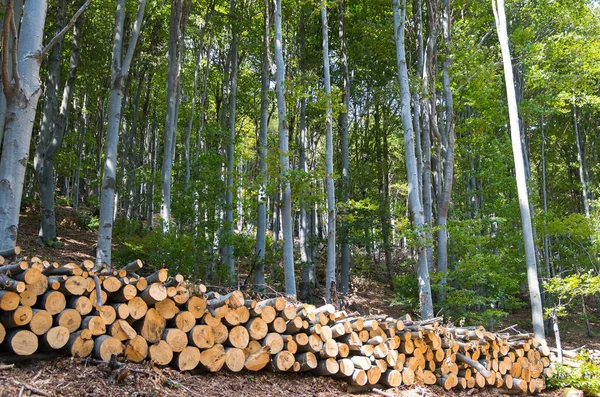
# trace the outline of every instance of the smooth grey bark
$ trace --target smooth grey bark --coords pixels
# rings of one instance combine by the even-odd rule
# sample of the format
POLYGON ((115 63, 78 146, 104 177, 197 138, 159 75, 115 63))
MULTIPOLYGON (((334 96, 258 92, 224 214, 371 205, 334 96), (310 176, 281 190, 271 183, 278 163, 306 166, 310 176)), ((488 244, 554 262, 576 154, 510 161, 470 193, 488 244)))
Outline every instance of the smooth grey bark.
POLYGON ((84 94, 83 105, 80 112, 78 119, 77 132, 78 130, 77 156, 77 160, 74 181, 73 209, 77 211, 79 206, 80 196, 80 182, 81 166, 83 154, 83 148, 87 126, 87 94, 84 94))
POLYGON ((222 261, 229 271, 230 283, 233 284, 235 280, 235 267, 233 255, 233 245, 231 241, 234 232, 233 215, 234 167, 234 154, 236 131, 236 109, 238 74, 238 54, 236 11, 236 0, 231 0, 230 5, 231 31, 232 35, 231 42, 231 85, 229 99, 229 138, 227 144, 226 156, 227 160, 225 206, 225 225, 223 226, 227 241, 223 249, 223 256, 222 261))
POLYGON ((266 234, 267 224, 266 205, 267 197, 266 193, 267 179, 267 156, 268 134, 269 104, 269 87, 270 83, 269 62, 270 40, 270 11, 269 0, 264 0, 264 51, 261 72, 261 88, 260 111, 259 140, 258 146, 259 162, 259 186, 257 198, 257 226, 255 252, 256 262, 254 270, 254 283, 257 290, 264 290, 266 286, 264 261, 266 246, 266 234))
POLYGON ((123 59, 123 42, 125 11, 125 0, 119 0, 117 6, 114 41, 113 46, 111 69, 111 90, 109 102, 109 109, 107 133, 105 147, 105 156, 100 203, 99 228, 95 270, 101 269, 104 264, 112 269, 111 256, 112 230, 114 223, 114 201, 116 185, 116 170, 121 107, 123 92, 123 85, 128 74, 141 28, 146 2, 145 0, 139 0, 137 16, 132 29, 126 53, 123 59))
MULTIPOLYGON (((342 163, 342 173, 341 202, 347 204, 349 196, 349 153, 348 130, 348 113, 350 106, 350 79, 348 67, 347 50, 345 30, 345 0, 338 0, 337 4, 338 8, 340 49, 340 59, 342 68, 343 84, 343 104, 344 108, 340 114, 341 122, 341 141, 342 163)), ((341 225, 340 235, 341 243, 341 278, 340 289, 342 294, 346 295, 349 289, 350 255, 348 240, 348 226, 344 218, 341 225)), ((347 210, 343 212, 347 215, 347 210)))
POLYGON ((420 241, 417 250, 417 267, 419 290, 419 296, 421 315, 424 320, 434 317, 429 274, 426 254, 423 229, 425 225, 423 207, 419 197, 419 184, 414 144, 414 134, 410 107, 411 99, 406 58, 404 38, 404 32, 406 12, 406 0, 393 0, 394 22, 394 36, 396 47, 396 59, 398 71, 398 76, 401 93, 401 112, 404 135, 405 155, 408 178, 408 196, 409 206, 420 241))
MULTIPOLYGON (((61 69, 62 39, 55 44, 48 59, 48 78, 46 86, 44 106, 40 126, 40 136, 34 157, 34 170, 38 185, 40 195, 41 217, 41 224, 39 235, 42 241, 47 244, 52 244, 56 238, 56 226, 54 212, 54 176, 51 164, 45 164, 46 156, 49 146, 52 142, 55 129, 58 110, 58 94, 60 87, 61 69)), ((65 23, 65 16, 66 12, 65 1, 61 0, 57 6, 57 33, 59 33, 65 23)))
POLYGON ((589 193, 587 183, 587 173, 585 157, 585 151, 583 139, 580 129, 578 118, 576 102, 574 97, 573 102, 573 120, 575 135, 577 150, 577 156, 579 168, 579 176, 582 192, 582 200, 584 211, 586 218, 590 218, 590 212, 589 193))
POLYGON ((286 295, 296 298, 296 287, 294 270, 293 241, 292 209, 291 188, 289 178, 290 165, 289 162, 289 142, 287 118, 287 112, 285 98, 285 67, 283 55, 282 22, 282 15, 281 0, 275 0, 275 18, 274 22, 275 34, 276 89, 277 95, 278 123, 278 131, 280 155, 280 164, 282 183, 282 206, 281 213, 283 237, 283 261, 285 280, 286 295))
MULTIPOLYGON (((309 242, 312 234, 310 228, 310 214, 307 208, 307 203, 301 199, 300 204, 299 227, 299 233, 300 252, 302 268, 302 281, 300 287, 300 299, 307 302, 310 297, 310 290, 311 284, 314 285, 314 264, 312 252, 309 242)), ((306 152, 309 146, 308 138, 307 119, 307 97, 304 89, 300 99, 299 120, 299 169, 305 173, 309 172, 306 152)), ((305 20, 306 8, 302 8, 300 16, 299 41, 299 49, 300 53, 298 62, 300 74, 305 74, 305 20)))
POLYGON ((328 240, 327 251, 326 280, 325 289, 325 299, 326 303, 331 303, 336 296, 336 271, 335 267, 336 263, 336 210, 333 159, 332 107, 331 100, 330 67, 327 13, 326 0, 321 0, 321 7, 322 43, 324 69, 324 80, 326 103, 326 178, 327 204, 327 242, 328 240))
MULTIPOLYGON (((546 164, 545 149, 545 143, 546 139, 545 134, 544 115, 542 112, 540 125, 541 133, 541 157, 542 179, 542 202, 544 213, 544 231, 545 229, 548 209, 547 196, 546 164)), ((550 270, 549 245, 549 238, 545 231, 544 233, 543 240, 544 257, 546 277, 552 277, 550 270)))
POLYGON ((162 195, 161 216, 163 224, 163 231, 169 231, 171 220, 171 200, 172 172, 174 160, 174 150, 177 122, 176 117, 177 111, 176 107, 178 61, 177 52, 179 32, 179 24, 182 11, 182 0, 171 0, 170 24, 168 48, 168 64, 166 94, 167 105, 165 122, 163 156, 161 180, 162 190, 162 195))
POLYGON ((437 223, 438 227, 437 236, 438 243, 437 264, 437 271, 443 274, 440 281, 441 289, 439 298, 441 302, 445 301, 446 295, 445 287, 447 282, 448 260, 448 241, 447 220, 453 184, 454 170, 454 153, 455 149, 454 130, 454 118, 453 95, 450 83, 451 81, 449 71, 453 59, 452 52, 451 29, 450 0, 442 0, 442 29, 446 47, 446 56, 443 62, 442 69, 443 88, 445 107, 445 127, 439 129, 443 132, 442 137, 443 165, 443 179, 441 175, 441 189, 439 190, 437 223))
POLYGON ((20 32, 18 36, 14 16, 14 2, 9 0, 5 12, 2 37, 4 50, 8 48, 11 35, 16 42, 18 38, 18 46, 10 51, 2 51, 2 77, 4 94, 7 102, 2 155, 0 163, 0 250, 15 248, 18 231, 20 206, 23 192, 25 175, 37 105, 41 93, 39 75, 42 60, 41 53, 44 27, 47 9, 47 1, 27 2, 24 7, 20 32), (12 58, 13 68, 9 71, 9 57, 12 58))
POLYGON ((510 124, 512 147, 515 165, 515 170, 524 241, 527 271, 528 284, 532 309, 532 319, 534 335, 539 339, 545 339, 544 333, 543 310, 538 279, 530 211, 523 155, 521 144, 518 112, 510 53, 504 4, 504 0, 492 0, 492 3, 501 50, 505 77, 510 124))

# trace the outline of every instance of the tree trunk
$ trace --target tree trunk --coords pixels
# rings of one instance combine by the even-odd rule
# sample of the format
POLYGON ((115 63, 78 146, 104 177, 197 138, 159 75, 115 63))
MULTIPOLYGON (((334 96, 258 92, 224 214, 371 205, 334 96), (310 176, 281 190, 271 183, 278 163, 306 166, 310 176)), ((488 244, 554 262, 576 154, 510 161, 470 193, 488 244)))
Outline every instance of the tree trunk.
POLYGON ((506 20, 504 6, 504 0, 492 0, 495 19, 502 54, 508 103, 513 154, 515 163, 515 170, 525 249, 528 282, 532 312, 533 330, 536 338, 544 339, 543 311, 537 274, 533 236, 523 157, 520 135, 518 113, 512 68, 508 39, 506 20))
POLYGON ((442 277, 440 281, 441 286, 440 301, 444 302, 446 297, 445 288, 447 280, 448 262, 448 241, 447 220, 452 191, 454 172, 454 119, 453 96, 450 84, 450 80, 449 69, 452 63, 451 20, 449 0, 443 0, 442 5, 442 26, 446 47, 446 57, 443 62, 442 70, 444 99, 445 103, 445 128, 441 129, 443 133, 442 141, 444 148, 445 155, 443 157, 443 179, 441 174, 440 176, 442 187, 440 190, 441 195, 438 198, 438 217, 437 221, 438 229, 437 235, 438 239, 437 271, 441 273, 442 277))
POLYGON ((577 155, 579 167, 579 174, 582 192, 582 200, 584 211, 586 218, 590 218, 590 209, 589 196, 587 182, 587 174, 585 156, 584 140, 582 135, 580 129, 577 112, 577 108, 574 97, 573 110, 573 121, 574 125, 575 135, 577 150, 577 155))
POLYGON ((171 0, 170 27, 169 35, 168 54, 167 89, 166 94, 167 104, 165 124, 164 143, 162 170, 162 199, 161 214, 163 225, 163 230, 168 231, 170 227, 171 217, 171 200, 172 172, 174 160, 174 151, 177 121, 176 118, 177 111, 176 107, 177 95, 177 82, 178 60, 177 53, 179 30, 179 22, 182 11, 182 0, 171 0))
MULTIPOLYGON (((342 181, 341 198, 342 203, 347 204, 349 196, 349 159, 348 136, 348 113, 350 105, 350 81, 348 65, 345 30, 345 0, 338 0, 339 34, 341 49, 340 57, 342 69, 343 81, 343 104, 344 108, 340 114, 341 120, 342 181)), ((341 283, 340 288, 343 295, 347 294, 349 289, 350 253, 348 241, 348 226, 344 217, 342 221, 340 233, 341 243, 341 283)), ((346 209, 343 214, 348 214, 346 209)))
MULTIPOLYGON (((310 294, 310 290, 311 284, 314 285, 314 274, 313 270, 314 264, 311 250, 309 244, 311 234, 310 227, 310 215, 307 209, 307 203, 301 199, 300 204, 299 235, 300 250, 302 270, 302 280, 300 290, 300 298, 304 301, 308 301, 310 294)), ((308 164, 306 154, 308 147, 307 114, 307 98, 303 94, 300 99, 299 163, 299 169, 303 172, 308 174, 308 164)), ((305 39, 305 17, 306 9, 303 7, 300 17, 300 44, 299 67, 301 75, 305 72, 305 58, 306 54, 305 39)))
POLYGON ((323 40, 324 80, 327 110, 326 111, 326 174, 328 219, 327 226, 328 237, 325 293, 326 303, 331 303, 336 295, 336 256, 335 252, 336 246, 336 211, 333 160, 332 110, 331 99, 330 70, 329 48, 328 37, 327 12, 326 1, 322 0, 321 5, 321 17, 323 40))
POLYGON ((116 184, 116 169, 121 105, 123 93, 123 84, 127 76, 140 32, 146 1, 142 0, 139 1, 137 17, 132 30, 126 54, 122 60, 125 11, 125 0, 119 0, 117 7, 114 42, 111 69, 111 88, 107 134, 105 148, 105 157, 100 206, 98 242, 95 270, 99 270, 105 263, 112 269, 111 256, 112 230, 114 223, 113 215, 116 184))
POLYGON ((408 178, 408 193, 409 207, 416 227, 419 232, 418 261, 418 275, 420 306, 423 319, 433 318, 433 309, 429 273, 426 254, 424 247, 424 235, 422 231, 424 224, 424 216, 422 204, 419 198, 419 184, 414 145, 414 135, 412 123, 410 104, 411 100, 404 42, 404 30, 406 11, 406 0, 393 0, 396 50, 396 58, 399 83, 401 91, 401 109, 404 134, 405 155, 408 178), (400 1, 403 5, 400 10, 400 1))
POLYGON ((78 210, 80 198, 80 180, 81 166, 83 154, 83 145, 85 140, 85 136, 87 127, 87 116, 86 112, 87 104, 87 95, 84 95, 83 104, 82 108, 79 115, 79 120, 77 126, 78 135, 77 152, 77 159, 74 182, 73 210, 77 211, 78 210))
POLYGON ((269 0, 265 0, 264 21, 264 52, 261 73, 260 125, 259 128, 259 144, 258 148, 259 160, 259 186, 257 202, 257 227, 255 253, 256 261, 254 272, 254 281, 255 287, 259 290, 265 290, 266 284, 264 270, 264 261, 266 246, 266 229, 267 221, 266 210, 267 164, 268 127, 269 111, 269 86, 270 82, 269 63, 270 39, 270 11, 269 0))
MULTIPOLYGON (((42 43, 47 7, 47 1, 41 0, 36 2, 27 2, 24 7, 18 48, 12 48, 12 52, 16 51, 17 65, 13 65, 11 76, 9 77, 8 63, 9 51, 2 51, 3 62, 2 73, 4 84, 3 88, 7 103, 4 130, 4 141, 0 166, 0 202, 3 206, 3 211, 0 211, 0 250, 15 248, 18 231, 19 213, 30 146, 38 99, 41 93, 39 77, 39 72, 42 59, 39 54, 42 49, 42 43), (9 84, 11 80, 15 82, 9 84)), ((10 0, 6 8, 3 35, 3 48, 8 48, 10 32, 10 20, 13 16, 14 2, 10 0)))
POLYGON ((283 197, 282 198, 282 210, 281 214, 282 220, 283 242, 283 260, 285 279, 285 287, 287 295, 294 298, 296 297, 296 289, 294 269, 293 244, 292 215, 292 211, 291 188, 289 178, 289 144, 286 103, 285 100, 285 68, 283 56, 282 21, 282 17, 281 0, 276 0, 275 5, 275 50, 276 72, 277 106, 279 123, 278 128, 281 172, 283 197))

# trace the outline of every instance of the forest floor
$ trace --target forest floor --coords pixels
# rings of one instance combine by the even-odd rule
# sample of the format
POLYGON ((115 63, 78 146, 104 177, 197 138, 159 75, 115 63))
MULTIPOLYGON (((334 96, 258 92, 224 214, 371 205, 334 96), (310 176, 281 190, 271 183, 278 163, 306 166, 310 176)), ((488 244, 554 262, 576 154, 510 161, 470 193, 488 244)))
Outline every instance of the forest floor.
MULTIPOLYGON (((325 377, 312 376, 307 374, 261 372, 257 373, 244 372, 234 373, 222 371, 218 373, 182 373, 169 368, 155 368, 147 364, 127 364, 131 372, 117 385, 111 383, 110 370, 106 364, 96 364, 80 359, 49 355, 47 359, 22 361, 10 368, 0 369, 0 397, 23 395, 62 396, 219 396, 253 397, 258 396, 308 396, 323 397, 348 395, 345 382, 325 377)), ((22 249, 22 255, 30 257, 37 256, 46 260, 63 262, 93 259, 97 236, 96 232, 78 226, 76 213, 71 208, 57 207, 58 234, 61 245, 53 248, 38 244, 39 215, 35 208, 26 208, 21 217, 18 243, 22 249)), ((391 305, 392 295, 389 287, 384 285, 382 281, 359 277, 353 277, 352 297, 347 303, 350 308, 365 314, 385 313, 396 316, 400 315, 401 307, 391 305)), ((496 396, 497 392, 493 389, 447 392, 438 387, 403 386, 385 391, 391 395, 407 397, 418 396, 496 396)), ((579 327, 580 321, 562 321, 565 348, 575 348, 584 345, 588 348, 600 349, 600 337, 589 338, 586 334, 585 324, 579 327)), ((500 327, 516 324, 525 330, 529 322, 527 309, 510 316, 500 327)), ((562 394, 560 390, 543 392, 540 396, 558 397, 562 394)), ((593 330, 599 334, 600 324, 592 323, 593 330)), ((0 354, 0 363, 12 359, 0 354)), ((382 396, 372 392, 361 395, 368 396, 382 396)))

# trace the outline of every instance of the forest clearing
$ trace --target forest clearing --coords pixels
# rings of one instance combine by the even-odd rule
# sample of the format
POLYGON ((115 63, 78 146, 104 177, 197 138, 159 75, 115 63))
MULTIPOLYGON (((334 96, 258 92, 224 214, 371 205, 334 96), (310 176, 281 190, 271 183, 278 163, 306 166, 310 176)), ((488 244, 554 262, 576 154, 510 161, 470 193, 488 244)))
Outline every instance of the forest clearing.
POLYGON ((0 0, 0 395, 336 395, 360 393, 409 396, 527 394, 552 395, 600 395, 600 344, 597 336, 600 306, 600 213, 599 199, 600 7, 596 0, 492 0, 484 2, 457 0, 113 0, 0 0))

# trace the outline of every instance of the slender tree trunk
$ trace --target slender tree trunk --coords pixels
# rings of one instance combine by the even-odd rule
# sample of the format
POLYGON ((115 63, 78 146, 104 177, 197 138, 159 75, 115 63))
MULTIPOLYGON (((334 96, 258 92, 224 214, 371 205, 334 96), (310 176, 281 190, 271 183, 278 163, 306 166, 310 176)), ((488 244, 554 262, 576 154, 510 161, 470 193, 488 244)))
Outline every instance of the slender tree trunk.
POLYGON ((590 218, 590 212, 589 195, 588 191, 586 174, 587 174, 585 158, 585 151, 582 134, 581 135, 577 112, 577 108, 574 98, 573 109, 573 119, 575 134, 577 150, 577 155, 579 167, 579 174, 582 192, 582 200, 584 211, 586 218, 590 218))
POLYGON ((281 214, 282 220, 283 242, 283 260, 285 279, 286 295, 296 298, 296 289, 294 269, 292 215, 292 211, 291 188, 289 178, 289 143, 287 117, 285 97, 285 68, 283 56, 282 21, 282 17, 281 0, 276 0, 275 5, 275 49, 276 71, 277 104, 279 124, 278 128, 282 185, 282 210, 281 214))
POLYGON ((229 106, 229 138, 227 144, 227 159, 225 207, 225 223, 224 227, 226 230, 227 242, 223 249, 223 263, 226 265, 229 272, 230 282, 233 286, 235 279, 235 267, 233 255, 233 245, 231 240, 233 237, 233 215, 234 167, 234 154, 236 130, 235 128, 236 118, 236 108, 238 76, 238 56, 236 22, 234 22, 236 17, 236 0, 231 0, 230 5, 230 13, 232 34, 231 45, 231 84, 229 106))
POLYGON ((99 228, 95 270, 100 270, 105 263, 112 270, 111 256, 112 232, 114 224, 114 200, 116 185, 116 171, 120 117, 124 82, 127 76, 140 32, 146 1, 139 0, 137 17, 134 23, 125 57, 122 60, 125 10, 125 0, 119 0, 117 4, 115 31, 111 69, 111 87, 108 123, 105 150, 104 171, 102 181, 102 189, 100 203, 99 228))
POLYGON ((327 225, 328 241, 326 274, 325 299, 327 303, 331 303, 336 296, 336 272, 335 268, 336 262, 336 212, 333 160, 333 144, 331 94, 330 75, 330 66, 326 1, 322 0, 321 5, 321 19, 323 39, 324 81, 327 108, 326 113, 326 170, 327 202, 328 220, 327 225))
POLYGON ((4 94, 7 102, 2 155, 0 162, 0 201, 4 209, 0 212, 0 250, 15 248, 18 231, 20 205, 22 197, 26 170, 37 103, 41 93, 39 76, 39 72, 42 59, 40 55, 47 8, 47 1, 28 2, 24 7, 20 34, 17 36, 15 24, 10 22, 14 12, 14 2, 9 0, 6 8, 3 29, 3 49, 9 48, 9 39, 11 34, 19 40, 18 48, 12 48, 10 52, 2 50, 2 77, 4 94), (8 59, 12 55, 17 62, 13 67, 9 76, 8 59))
POLYGON ((80 182, 81 166, 83 154, 83 148, 87 126, 87 95, 84 95, 83 104, 79 117, 78 126, 77 160, 75 174, 74 183, 74 187, 73 208, 76 212, 78 210, 80 198, 80 182))
POLYGON ((422 230, 425 223, 422 203, 419 199, 419 184, 414 145, 414 136, 410 105, 411 100, 405 50, 404 33, 406 10, 406 0, 393 0, 394 14, 394 25, 395 29, 394 36, 396 45, 398 76, 401 93, 401 110, 404 135, 405 154, 408 179, 408 193, 409 207, 420 238, 417 255, 419 292, 421 315, 425 320, 433 317, 433 308, 430 284, 429 271, 424 244, 424 234, 422 230))
MULTIPOLYGON (((349 159, 348 136, 348 113, 350 106, 350 81, 348 65, 345 30, 345 0, 338 0, 339 34, 341 49, 340 57, 342 69, 343 81, 343 104, 344 108, 340 114, 341 120, 342 180, 341 199, 342 203, 347 204, 349 196, 349 159)), ((348 226, 345 217, 341 225, 341 283, 340 288, 343 295, 347 294, 349 287, 350 259, 350 253, 348 241, 348 226)), ((347 214, 346 210, 343 214, 347 214)))
MULTIPOLYGON (((307 204, 303 199, 300 202, 299 237, 300 249, 302 268, 302 278, 300 296, 301 300, 306 301, 310 298, 310 288, 314 283, 314 265, 312 253, 309 242, 312 234, 310 228, 310 214, 307 208, 307 204)), ((303 94, 300 99, 299 164, 299 169, 305 173, 309 172, 306 152, 309 145, 308 141, 307 118, 307 98, 303 89, 303 94)), ((300 17, 300 44, 299 67, 301 75, 305 73, 305 58, 306 54, 305 41, 305 17, 306 9, 303 7, 300 17)))
POLYGON ((532 319, 535 338, 544 339, 543 311, 538 280, 530 210, 521 144, 518 113, 512 68, 509 46, 505 13, 504 0, 492 0, 493 8, 503 61, 509 113, 512 145, 515 167, 516 178, 524 240, 528 282, 532 309, 532 319))
MULTIPOLYGON (((544 115, 542 112, 541 119, 541 124, 540 128, 541 130, 541 156, 542 178, 542 202, 544 213, 544 229, 546 231, 547 213, 548 209, 547 196, 546 163, 545 150, 545 140, 546 142, 545 134, 544 115)), ((549 245, 549 238, 544 230, 543 240, 544 248, 544 256, 546 277, 552 277, 550 270, 549 245)))
POLYGON ((177 122, 176 117, 177 112, 176 105, 178 92, 177 87, 177 81, 178 59, 177 53, 179 30, 179 22, 182 11, 182 0, 171 0, 170 26, 168 52, 168 64, 166 96, 167 103, 164 138, 164 147, 162 169, 162 199, 161 214, 163 225, 163 230, 168 231, 170 227, 171 217, 171 200, 172 172, 174 160, 174 151, 177 122))
POLYGON ((255 253, 256 259, 256 263, 254 271, 254 283, 256 288, 261 291, 265 289, 266 285, 265 277, 264 260, 266 248, 266 231, 267 227, 266 204, 267 197, 266 193, 267 181, 267 156, 268 134, 269 108, 269 87, 270 83, 269 62, 270 40, 270 11, 269 0, 265 0, 264 4, 265 8, 264 13, 264 52, 261 73, 261 85, 260 116, 258 154, 259 154, 259 186, 257 202, 257 227, 255 253))
POLYGON ((443 0, 442 5, 442 26, 446 47, 446 56, 443 62, 442 70, 443 80, 443 87, 445 106, 445 127, 441 129, 443 133, 442 141, 444 154, 443 159, 443 179, 440 173, 440 182, 442 185, 441 194, 438 198, 438 217, 437 221, 438 229, 437 235, 438 241, 437 269, 442 275, 440 282, 441 286, 440 301, 445 301, 446 295, 445 287, 447 282, 448 260, 448 241, 447 220, 453 184, 454 170, 454 118, 453 95, 450 84, 450 79, 449 70, 453 59, 452 55, 451 28, 450 0, 443 0))
MULTIPOLYGON (((56 226, 54 210, 54 173, 52 167, 53 159, 46 161, 47 153, 55 134, 58 109, 58 94, 60 87, 62 44, 62 37, 52 49, 48 61, 48 78, 42 119, 40 127, 40 136, 34 158, 34 170, 38 184, 40 196, 41 218, 41 224, 39 235, 43 243, 52 245, 56 238, 56 226)), ((57 33, 61 31, 65 23, 65 0, 60 0, 58 4, 57 15, 57 33)))

